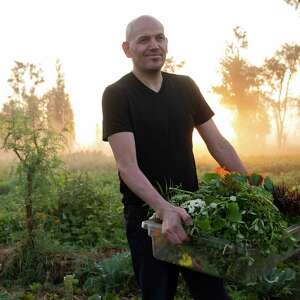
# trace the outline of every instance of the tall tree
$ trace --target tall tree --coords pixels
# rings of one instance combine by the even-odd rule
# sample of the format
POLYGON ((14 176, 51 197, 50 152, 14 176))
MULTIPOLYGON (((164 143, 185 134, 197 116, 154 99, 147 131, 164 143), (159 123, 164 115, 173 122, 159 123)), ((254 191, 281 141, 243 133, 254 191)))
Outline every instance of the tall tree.
POLYGON ((286 143, 287 138, 286 125, 288 112, 294 105, 296 99, 290 96, 290 89, 291 83, 300 65, 300 45, 294 44, 284 44, 275 54, 272 58, 266 59, 263 67, 264 91, 266 101, 268 102, 272 110, 275 119, 277 143, 279 149, 282 149, 286 143))
POLYGON ((59 146, 59 137, 54 135, 48 129, 45 114, 45 107, 44 103, 36 94, 37 89, 43 81, 41 71, 35 65, 16 62, 15 66, 12 70, 11 78, 8 80, 12 88, 13 92, 8 103, 4 105, 1 115, 0 122, 0 135, 3 142, 1 148, 7 151, 13 151, 19 160, 18 171, 20 182, 20 190, 23 194, 28 237, 27 241, 29 246, 34 247, 34 221, 33 208, 34 200, 41 200, 45 197, 41 197, 42 193, 49 185, 45 183, 51 170, 57 166, 57 162, 56 151, 59 146))
POLYGON ((47 92, 43 97, 47 103, 47 119, 49 128, 53 130, 58 133, 63 133, 64 138, 66 146, 71 147, 74 143, 75 139, 74 118, 69 96, 65 90, 65 84, 64 75, 61 69, 61 63, 57 60, 55 65, 56 69, 57 77, 56 82, 56 86, 47 92))
POLYGON ((234 30, 234 41, 226 47, 225 57, 220 62, 221 67, 222 83, 221 85, 213 87, 213 91, 221 96, 221 104, 231 109, 235 112, 234 127, 237 137, 237 145, 240 150, 248 152, 252 150, 257 150, 265 145, 266 137, 270 130, 270 125, 268 115, 262 98, 260 92, 261 81, 259 76, 261 69, 247 62, 242 56, 241 52, 248 47, 247 33, 238 26, 234 30))

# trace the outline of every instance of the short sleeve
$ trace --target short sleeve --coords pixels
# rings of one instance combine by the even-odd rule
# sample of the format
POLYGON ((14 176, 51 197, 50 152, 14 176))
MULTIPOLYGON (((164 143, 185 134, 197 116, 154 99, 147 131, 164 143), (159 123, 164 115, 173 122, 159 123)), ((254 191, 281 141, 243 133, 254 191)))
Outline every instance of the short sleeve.
POLYGON ((129 107, 127 98, 123 95, 114 87, 111 86, 106 88, 103 94, 102 99, 102 110, 103 116, 102 137, 103 141, 107 141, 109 136, 116 133, 121 132, 133 132, 132 125, 130 119, 129 107))
POLYGON ((192 94, 192 112, 195 126, 200 125, 204 123, 214 116, 214 112, 213 111, 207 103, 204 98, 199 88, 195 82, 189 77, 189 84, 192 94))

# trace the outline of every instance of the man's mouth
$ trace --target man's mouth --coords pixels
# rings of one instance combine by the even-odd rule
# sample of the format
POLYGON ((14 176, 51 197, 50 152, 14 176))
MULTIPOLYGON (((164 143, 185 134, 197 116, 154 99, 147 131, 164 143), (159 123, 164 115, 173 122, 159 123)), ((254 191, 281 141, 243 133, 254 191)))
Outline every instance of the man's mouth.
POLYGON ((162 58, 162 56, 158 54, 156 55, 146 55, 147 57, 156 58, 162 58))
POLYGON ((154 53, 152 54, 148 54, 145 56, 156 57, 162 57, 162 54, 158 53, 154 53))

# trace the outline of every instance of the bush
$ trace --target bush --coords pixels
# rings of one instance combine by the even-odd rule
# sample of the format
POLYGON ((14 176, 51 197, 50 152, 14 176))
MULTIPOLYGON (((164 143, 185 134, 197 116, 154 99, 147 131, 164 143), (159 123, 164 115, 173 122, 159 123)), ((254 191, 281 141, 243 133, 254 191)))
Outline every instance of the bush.
POLYGON ((40 205, 34 212, 34 218, 37 223, 37 228, 41 231, 47 231, 48 235, 66 246, 71 246, 88 248, 90 247, 99 246, 123 248, 127 246, 127 242, 123 225, 123 208, 119 191, 117 177, 110 174, 101 174, 94 172, 85 173, 79 172, 62 173, 62 174, 56 178, 57 186, 47 197, 46 202, 40 201, 40 205))
POLYGON ((0 244, 7 244, 13 240, 13 234, 20 232, 23 230, 23 225, 19 217, 8 213, 0 213, 0 244))
POLYGON ((20 299, 19 297, 15 297, 11 296, 6 292, 4 291, 0 291, 0 300, 20 300, 20 299))
POLYGON ((10 183, 7 181, 0 181, 0 195, 7 195, 10 191, 11 190, 10 183))
POLYGON ((103 296, 108 293, 118 292, 121 290, 124 292, 133 285, 134 279, 134 275, 132 266, 131 261, 131 257, 128 252, 124 252, 115 255, 110 258, 103 260, 102 262, 96 263, 88 270, 86 272, 87 279, 83 285, 83 288, 89 295, 97 293, 103 296))
POLYGON ((59 234, 58 238, 64 242, 74 243, 87 246, 95 245, 101 241, 102 229, 100 225, 105 215, 103 200, 100 192, 92 178, 86 173, 66 173, 61 177, 61 182, 58 188, 58 202, 57 207, 52 214, 58 218, 56 223, 59 234))
POLYGON ((8 258, 8 261, 5 263, 3 271, 1 272, 1 276, 0 280, 7 286, 14 284, 19 284, 23 285, 30 284, 36 282, 44 283, 47 277, 47 272, 51 267, 51 263, 45 255, 41 252, 39 248, 34 248, 19 244, 14 251, 8 258))

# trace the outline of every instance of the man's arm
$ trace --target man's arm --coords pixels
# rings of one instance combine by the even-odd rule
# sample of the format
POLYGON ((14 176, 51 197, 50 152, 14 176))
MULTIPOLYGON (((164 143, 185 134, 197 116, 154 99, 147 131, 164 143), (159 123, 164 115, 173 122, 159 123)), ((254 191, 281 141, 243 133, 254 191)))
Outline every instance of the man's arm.
POLYGON ((212 119, 211 119, 206 122, 196 127, 198 131, 205 143, 210 153, 219 164, 223 167, 230 171, 235 171, 243 175, 248 174, 245 168, 232 145, 225 139, 219 131, 212 119))
POLYGON ((108 140, 112 149, 117 165, 121 178, 130 189, 133 192, 141 199, 154 209, 156 213, 163 222, 162 227, 163 234, 165 234, 168 240, 176 244, 181 243, 188 238, 181 224, 181 220, 187 224, 191 224, 193 221, 185 209, 174 206, 165 200, 156 190, 143 173, 138 166, 136 155, 135 141, 134 136, 131 132, 119 132, 108 137, 108 140))

